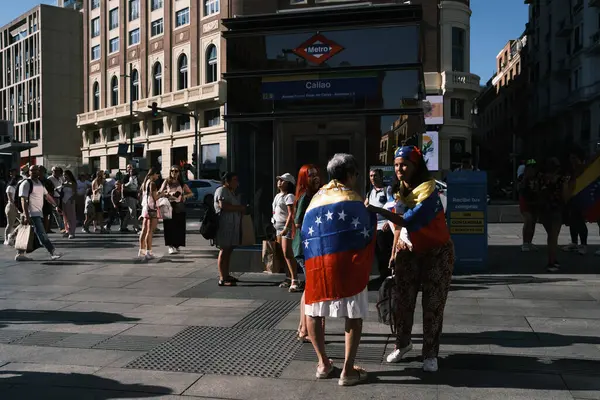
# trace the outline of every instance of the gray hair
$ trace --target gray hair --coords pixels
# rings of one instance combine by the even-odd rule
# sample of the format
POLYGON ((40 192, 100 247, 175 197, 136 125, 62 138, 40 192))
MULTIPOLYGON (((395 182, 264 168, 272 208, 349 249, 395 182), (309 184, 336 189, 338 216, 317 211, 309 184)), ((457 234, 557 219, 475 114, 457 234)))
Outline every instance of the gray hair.
POLYGON ((358 170, 358 164, 354 156, 350 154, 342 153, 337 153, 330 159, 327 165, 327 171, 329 175, 330 179, 334 179, 339 181, 342 183, 346 182, 349 174, 356 174, 358 170))

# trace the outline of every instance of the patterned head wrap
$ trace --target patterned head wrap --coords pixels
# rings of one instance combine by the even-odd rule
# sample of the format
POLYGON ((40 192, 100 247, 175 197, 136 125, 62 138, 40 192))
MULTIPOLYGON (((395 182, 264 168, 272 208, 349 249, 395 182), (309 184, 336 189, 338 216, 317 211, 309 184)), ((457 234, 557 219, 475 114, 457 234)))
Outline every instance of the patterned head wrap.
POLYGON ((401 157, 410 161, 417 165, 422 158, 422 154, 421 150, 414 146, 404 146, 398 148, 395 153, 395 158, 401 157))

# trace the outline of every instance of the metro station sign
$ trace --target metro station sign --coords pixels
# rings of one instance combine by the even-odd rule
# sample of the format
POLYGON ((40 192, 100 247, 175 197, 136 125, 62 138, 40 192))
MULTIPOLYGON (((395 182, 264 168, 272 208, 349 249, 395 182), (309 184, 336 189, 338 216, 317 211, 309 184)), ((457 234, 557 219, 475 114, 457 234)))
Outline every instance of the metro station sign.
POLYGON ((295 54, 317 65, 321 64, 328 60, 343 50, 345 48, 328 39, 321 34, 317 34, 312 37, 293 50, 295 54))

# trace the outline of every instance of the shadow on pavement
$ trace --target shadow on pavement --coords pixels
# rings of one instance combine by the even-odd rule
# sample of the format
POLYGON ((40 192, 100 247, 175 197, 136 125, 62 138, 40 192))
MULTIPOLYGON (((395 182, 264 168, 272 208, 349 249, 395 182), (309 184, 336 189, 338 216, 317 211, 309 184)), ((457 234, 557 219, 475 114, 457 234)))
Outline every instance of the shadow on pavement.
POLYGON ((71 323, 77 325, 107 324, 119 322, 132 322, 139 321, 139 319, 127 317, 117 313, 102 312, 94 311, 89 312, 71 311, 53 311, 31 310, 5 309, 0 311, 0 328, 4 327, 3 322, 17 323, 21 322, 32 323, 46 323, 50 324, 59 323, 71 323))
POLYGON ((87 400, 88 399, 101 400, 135 398, 150 398, 173 393, 171 389, 167 387, 141 384, 127 384, 92 374, 19 371, 2 370, 0 374, 0 383, 4 385, 16 385, 5 391, 6 398, 33 399, 87 400))
MULTIPOLYGON (((501 274, 546 274, 547 256, 546 246, 538 246, 539 250, 530 252, 521 252, 521 245, 490 245, 488 248, 488 265, 486 273, 501 274)), ((561 265, 561 270, 557 273, 574 274, 594 274, 598 273, 599 257, 593 254, 598 248, 598 246, 588 246, 588 254, 583 256, 577 253, 569 253, 559 250, 557 256, 558 260, 561 265)))

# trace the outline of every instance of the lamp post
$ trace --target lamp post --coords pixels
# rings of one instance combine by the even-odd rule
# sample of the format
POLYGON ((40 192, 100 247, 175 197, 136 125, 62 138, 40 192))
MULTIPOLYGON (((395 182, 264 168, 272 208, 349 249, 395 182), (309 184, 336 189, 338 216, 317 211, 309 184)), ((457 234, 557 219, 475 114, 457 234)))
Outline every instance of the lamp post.
POLYGON ((129 104, 130 108, 129 131, 129 141, 130 143, 128 157, 128 163, 132 162, 134 150, 133 141, 133 93, 134 85, 132 79, 133 65, 131 62, 129 65, 129 74, 122 74, 119 76, 129 79, 129 104))

